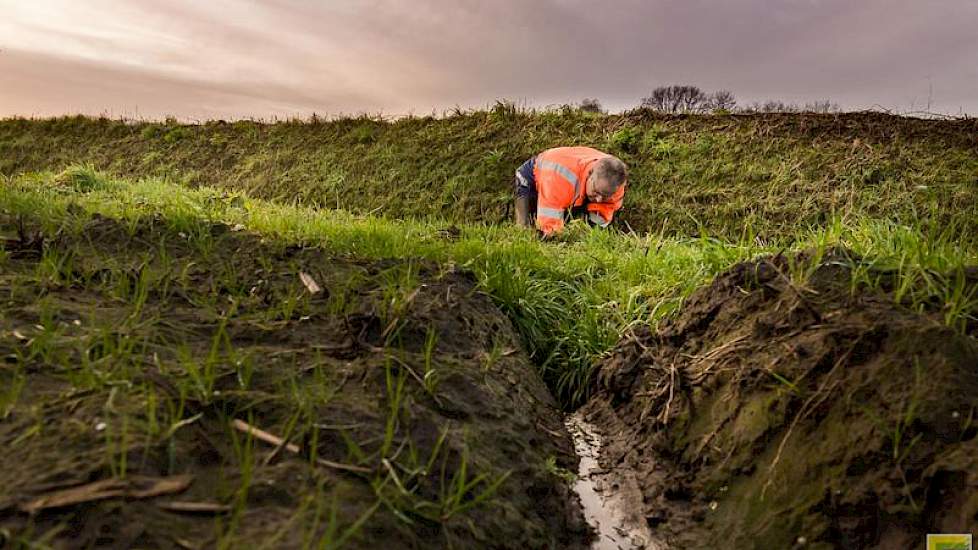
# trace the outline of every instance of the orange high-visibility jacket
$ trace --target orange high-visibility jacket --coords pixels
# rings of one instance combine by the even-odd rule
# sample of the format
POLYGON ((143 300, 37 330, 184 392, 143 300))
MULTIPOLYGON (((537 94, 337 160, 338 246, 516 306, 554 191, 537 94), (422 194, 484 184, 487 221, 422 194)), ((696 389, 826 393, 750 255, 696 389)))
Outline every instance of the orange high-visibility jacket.
MULTIPOLYGON (((534 176, 538 193, 536 223, 537 227, 547 235, 562 230, 564 223, 565 213, 573 207, 583 205, 586 200, 586 181, 595 162, 610 155, 589 147, 563 147, 546 150, 535 158, 534 176)), ((614 213, 621 208, 626 184, 622 184, 608 202, 598 203, 589 202, 586 207, 591 221, 601 226, 607 226, 612 220, 614 213)))

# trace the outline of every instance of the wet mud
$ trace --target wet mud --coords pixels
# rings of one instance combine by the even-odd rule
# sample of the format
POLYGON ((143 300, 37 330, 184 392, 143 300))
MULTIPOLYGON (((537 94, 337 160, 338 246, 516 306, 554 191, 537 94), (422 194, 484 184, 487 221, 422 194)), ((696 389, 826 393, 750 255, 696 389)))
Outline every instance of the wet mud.
MULTIPOLYGON (((900 549, 922 547, 926 533, 978 532, 978 349, 973 324, 957 331, 943 325, 944 311, 925 303, 911 307, 895 298, 896 275, 869 269, 878 283, 872 287, 853 283, 852 270, 861 260, 839 249, 824 257, 806 277, 799 277, 796 266, 812 259, 778 256, 737 265, 691 297, 678 315, 657 327, 640 327, 623 338, 597 374, 598 393, 580 413, 605 436, 598 464, 612 474, 638 480, 640 513, 650 530, 674 548, 847 548, 900 549)), ((973 293, 978 278, 967 275, 961 288, 973 293)))
POLYGON ((579 414, 571 414, 566 421, 567 427, 575 442, 575 449, 580 461, 574 488, 580 499, 585 517, 595 532, 595 539, 591 544, 591 550, 665 550, 664 546, 650 532, 641 513, 641 492, 632 472, 619 470, 611 471, 600 466, 600 453, 604 443, 600 433, 579 414))

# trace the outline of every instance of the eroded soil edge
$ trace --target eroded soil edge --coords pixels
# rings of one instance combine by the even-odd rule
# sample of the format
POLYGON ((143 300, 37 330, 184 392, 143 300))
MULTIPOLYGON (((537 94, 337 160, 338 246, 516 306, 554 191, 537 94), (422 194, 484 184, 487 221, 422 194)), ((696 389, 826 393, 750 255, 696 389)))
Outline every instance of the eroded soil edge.
MULTIPOLYGON (((678 548, 906 548, 922 546, 925 533, 978 532, 978 349, 972 324, 957 332, 943 325, 943 313, 922 302, 912 310, 895 298, 898 274, 870 271, 874 285, 854 283, 852 270, 861 260, 835 250, 800 280, 797 268, 805 259, 780 256, 739 264, 693 295, 678 315, 655 330, 643 326, 624 338, 598 372, 599 392, 581 412, 606 437, 599 461, 607 471, 633 473, 641 492, 641 512, 652 531, 678 548)), ((978 278, 971 272, 959 274, 962 292, 974 292, 978 278)))

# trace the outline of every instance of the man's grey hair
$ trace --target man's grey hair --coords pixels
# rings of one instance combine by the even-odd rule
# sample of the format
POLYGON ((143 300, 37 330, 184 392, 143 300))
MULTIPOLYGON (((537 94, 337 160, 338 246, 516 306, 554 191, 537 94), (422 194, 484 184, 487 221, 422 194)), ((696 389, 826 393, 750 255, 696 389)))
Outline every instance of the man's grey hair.
POLYGON ((611 156, 600 159, 595 164, 592 170, 592 174, 596 181, 603 181, 612 188, 604 190, 613 193, 627 180, 627 167, 625 163, 616 157, 611 156))

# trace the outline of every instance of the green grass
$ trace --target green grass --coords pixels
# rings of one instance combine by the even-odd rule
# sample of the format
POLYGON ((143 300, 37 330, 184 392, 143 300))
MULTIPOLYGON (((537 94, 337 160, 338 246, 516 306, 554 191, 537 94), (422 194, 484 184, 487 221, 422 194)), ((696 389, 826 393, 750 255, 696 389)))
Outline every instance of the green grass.
MULTIPOLYGON (((557 242, 541 242, 534 233, 508 225, 472 224, 459 226, 444 220, 395 220, 263 200, 210 187, 189 188, 165 179, 119 180, 99 174, 79 185, 65 185, 63 175, 46 172, 9 178, 0 189, 0 207, 11 212, 33 213, 48 221, 50 235, 94 213, 130 221, 158 214, 203 252, 213 246, 208 224, 215 222, 259 233, 276 242, 313 244, 338 254, 367 259, 415 258, 433 261, 448 269, 459 268, 474 272, 483 288, 510 317, 543 376, 563 404, 573 407, 586 397, 595 360, 612 347, 626 328, 638 323, 653 322, 675 311, 685 296, 734 263, 765 253, 812 248, 822 251, 840 244, 867 258, 857 265, 857 285, 880 284, 869 267, 895 269, 907 288, 897 298, 917 308, 939 303, 948 325, 962 328, 973 314, 978 298, 963 285, 963 267, 978 262, 973 244, 959 239, 954 227, 941 234, 874 218, 834 218, 821 225, 781 235, 778 239, 763 240, 746 230, 734 241, 704 236, 694 238, 595 230, 575 224, 557 242)), ((396 333, 398 316, 411 286, 411 263, 389 275, 386 320, 390 335, 396 333)), ((210 357, 188 368, 198 392, 206 393, 210 384, 207 363, 225 351, 216 339, 210 357)), ((70 277, 70 258, 52 258, 43 264, 46 277, 70 277)), ((142 272, 120 290, 120 297, 137 300, 151 275, 142 272)), ((294 304, 285 299, 280 314, 284 319, 298 314, 294 304)), ((224 286, 235 286, 233 271, 227 270, 224 286)), ((341 294, 332 298, 341 310, 347 298, 341 294)), ((137 341, 105 344, 133 347, 137 341)))
POLYGON ((63 178, 92 188, 91 168, 124 178, 160 177, 179 184, 213 186, 266 199, 404 219, 493 224, 508 220, 513 172, 527 157, 551 146, 574 144, 594 146, 621 156, 631 167, 630 186, 621 220, 636 231, 688 236, 704 233, 730 241, 739 239, 746 227, 765 240, 780 238, 839 217, 851 222, 870 216, 917 227, 926 235, 949 234, 974 241, 978 226, 978 120, 919 120, 875 113, 669 116, 640 111, 617 115, 601 115, 570 109, 546 112, 522 111, 502 103, 489 110, 459 113, 443 118, 413 117, 388 122, 366 117, 267 124, 245 121, 182 125, 174 123, 135 123, 78 117, 37 120, 13 119, 0 122, 0 174, 8 175, 78 166, 63 178))

